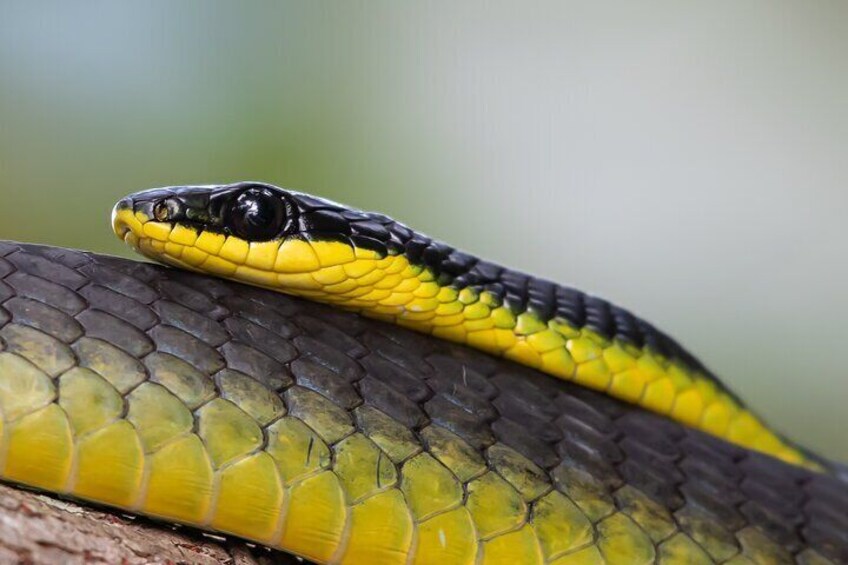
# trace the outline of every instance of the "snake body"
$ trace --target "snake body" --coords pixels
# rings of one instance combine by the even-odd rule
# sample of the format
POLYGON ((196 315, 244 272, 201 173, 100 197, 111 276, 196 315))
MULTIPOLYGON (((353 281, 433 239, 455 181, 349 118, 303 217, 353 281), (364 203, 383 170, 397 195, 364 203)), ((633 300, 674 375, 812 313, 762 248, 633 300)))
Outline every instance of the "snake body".
POLYGON ((631 312, 594 296, 485 261, 427 237, 381 214, 364 212, 309 195, 255 182, 211 187, 173 187, 137 193, 117 205, 112 217, 115 231, 131 245, 153 259, 325 302, 448 340, 460 342, 627 401, 748 448, 756 449, 792 463, 815 464, 807 455, 774 432, 736 398, 705 366, 674 340, 631 312))
MULTIPOLYGON (((412 231, 405 244, 390 244, 397 224, 378 215, 364 215, 390 232, 388 238, 370 224, 371 239, 383 242, 387 251, 366 247, 360 228, 342 237, 327 227, 364 222, 362 214, 312 197, 285 192, 285 224, 297 234, 279 232, 258 242, 220 222, 234 210, 233 196, 270 187, 252 184, 205 189, 165 189, 120 202, 112 220, 118 234, 149 256, 252 283, 248 286, 186 271, 57 248, 0 242, 0 478, 164 520, 246 538, 321 563, 848 563, 848 486, 838 465, 812 459, 774 435, 802 464, 786 462, 676 417, 601 387, 587 387, 575 373, 566 375, 497 350, 520 364, 421 333, 440 326, 400 317, 395 306, 354 303, 349 283, 336 302, 382 321, 258 287, 268 287, 333 303, 324 290, 364 271, 366 260, 385 273, 367 291, 412 288, 392 276, 412 270, 425 294, 452 299, 438 303, 514 308, 516 341, 535 346, 520 315, 536 311, 530 290, 522 313, 505 283, 501 302, 484 295, 498 290, 443 267, 416 265, 412 231), (338 273, 339 266, 347 278, 318 287, 308 281, 338 273), (354 259, 324 268, 321 262, 344 255, 345 245, 354 259), (307 272, 309 252, 313 251, 319 266, 307 272), (205 251, 211 240, 222 241, 215 253, 205 251)), ((630 316, 583 295, 582 325, 572 319, 564 350, 578 360, 581 340, 591 341, 611 372, 616 347, 638 362, 649 355, 665 373, 684 366, 692 383, 709 382, 714 395, 748 413, 698 362, 670 339, 634 317, 641 333, 629 338, 626 324, 616 321, 613 334, 597 312, 612 311, 614 319, 630 316)), ((479 341, 454 339, 488 351, 479 341)), ((542 333, 560 324, 554 315, 542 333)), ((517 276, 500 270, 501 281, 517 276)))

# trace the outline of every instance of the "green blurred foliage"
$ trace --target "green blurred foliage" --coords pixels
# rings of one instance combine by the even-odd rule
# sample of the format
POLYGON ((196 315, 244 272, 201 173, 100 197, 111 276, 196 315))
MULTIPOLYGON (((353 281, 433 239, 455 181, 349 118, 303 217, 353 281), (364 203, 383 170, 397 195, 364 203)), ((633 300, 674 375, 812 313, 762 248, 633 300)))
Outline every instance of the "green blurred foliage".
POLYGON ((162 185, 263 180, 386 213, 475 253, 606 296, 646 316, 690 346, 757 410, 790 436, 832 457, 848 459, 845 436, 848 383, 843 354, 848 306, 843 287, 848 273, 848 162, 844 157, 848 144, 848 7, 843 3, 752 2, 695 4, 667 2, 386 2, 35 2, 0 0, 0 237, 129 255, 109 230, 108 213, 115 200, 132 191, 162 185))

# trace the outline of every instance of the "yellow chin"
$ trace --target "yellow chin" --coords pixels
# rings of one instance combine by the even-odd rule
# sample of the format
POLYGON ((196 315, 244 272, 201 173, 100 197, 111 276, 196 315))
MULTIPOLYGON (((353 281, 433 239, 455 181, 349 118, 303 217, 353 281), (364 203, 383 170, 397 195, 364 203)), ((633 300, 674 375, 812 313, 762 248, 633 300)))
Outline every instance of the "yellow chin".
POLYGON ((133 234, 137 239, 143 232, 143 226, 149 219, 146 215, 139 213, 134 213, 130 208, 123 208, 119 203, 112 211, 111 220, 113 231, 119 239, 126 241, 128 234, 133 234))
POLYGON ((342 267, 356 263, 370 263, 381 259, 377 252, 356 249, 342 242, 308 242, 296 237, 260 242, 248 242, 236 237, 208 231, 197 232, 194 228, 152 220, 144 214, 117 206, 112 215, 112 224, 115 234, 138 252, 150 259, 186 269, 215 275, 294 294, 316 298, 326 293, 325 286, 343 282, 350 277, 342 267))

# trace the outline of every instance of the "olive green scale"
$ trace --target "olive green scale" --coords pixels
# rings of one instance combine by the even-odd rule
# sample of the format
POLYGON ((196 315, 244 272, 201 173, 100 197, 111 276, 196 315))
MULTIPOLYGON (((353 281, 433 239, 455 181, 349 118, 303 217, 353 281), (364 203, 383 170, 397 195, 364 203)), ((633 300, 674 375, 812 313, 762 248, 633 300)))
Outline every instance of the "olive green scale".
POLYGON ((0 242, 0 475, 6 480, 166 520, 245 538, 321 563, 837 563, 848 559, 848 485, 836 475, 816 473, 743 448, 595 392, 461 346, 295 298, 172 269, 62 249, 0 242))

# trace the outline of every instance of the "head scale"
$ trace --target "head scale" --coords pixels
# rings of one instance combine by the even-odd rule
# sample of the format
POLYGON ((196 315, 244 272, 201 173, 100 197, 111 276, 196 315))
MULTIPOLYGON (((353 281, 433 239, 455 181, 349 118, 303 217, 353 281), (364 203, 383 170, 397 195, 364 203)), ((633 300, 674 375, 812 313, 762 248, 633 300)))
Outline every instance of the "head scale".
POLYGON ((403 252, 403 240, 410 233, 408 229, 384 216, 354 210, 330 201, 256 182, 244 182, 228 185, 167 187, 136 193, 120 201, 113 210, 113 228, 119 237, 143 254, 155 260, 183 267, 299 294, 324 288, 339 275, 330 269, 358 261, 374 261, 403 252))
MULTIPOLYGON (((141 222, 151 221, 194 228, 199 231, 212 231, 226 236, 234 235, 248 242, 278 239, 290 232, 299 214, 295 195, 272 185, 248 182, 222 186, 191 186, 154 189, 137 193, 116 204, 112 219, 120 222, 127 219, 127 213, 131 212, 141 222)), ((114 226, 118 235, 122 235, 119 229, 128 230, 132 222, 114 226)))

